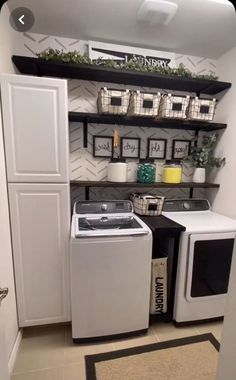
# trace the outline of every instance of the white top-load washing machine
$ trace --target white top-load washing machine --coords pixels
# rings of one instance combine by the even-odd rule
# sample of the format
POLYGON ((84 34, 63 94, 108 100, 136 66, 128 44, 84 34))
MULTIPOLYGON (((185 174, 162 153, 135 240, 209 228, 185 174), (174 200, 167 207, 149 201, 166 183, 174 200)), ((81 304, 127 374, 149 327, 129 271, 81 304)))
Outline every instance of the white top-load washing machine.
POLYGON ((186 227, 186 231, 181 233, 179 250, 174 309, 174 319, 178 324, 214 318, 224 316, 225 307, 231 264, 232 256, 236 233, 236 220, 227 217, 211 211, 208 200, 196 199, 181 199, 177 200, 165 200, 163 215, 186 227))
POLYGON ((128 201, 89 202, 77 202, 74 206, 71 228, 71 247, 70 251, 71 273, 72 332, 74 342, 82 343, 88 340, 96 340, 118 336, 131 335, 147 331, 149 323, 149 314, 152 244, 152 233, 148 226, 133 213, 132 203, 128 201))

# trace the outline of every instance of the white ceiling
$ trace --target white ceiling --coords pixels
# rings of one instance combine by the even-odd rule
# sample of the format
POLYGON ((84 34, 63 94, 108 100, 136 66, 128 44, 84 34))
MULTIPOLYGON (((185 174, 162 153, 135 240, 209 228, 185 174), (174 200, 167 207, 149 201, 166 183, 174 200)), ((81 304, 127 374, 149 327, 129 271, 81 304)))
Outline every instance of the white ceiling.
POLYGON ((214 58, 218 58, 236 45, 236 17, 233 5, 228 0, 171 0, 178 4, 178 11, 168 26, 151 26, 137 21, 137 11, 143 0, 17 0, 7 0, 10 9, 20 6, 25 6, 33 11, 35 18, 35 24, 31 32, 77 39, 94 40, 144 47, 148 47, 163 50, 174 51, 178 53, 214 58))

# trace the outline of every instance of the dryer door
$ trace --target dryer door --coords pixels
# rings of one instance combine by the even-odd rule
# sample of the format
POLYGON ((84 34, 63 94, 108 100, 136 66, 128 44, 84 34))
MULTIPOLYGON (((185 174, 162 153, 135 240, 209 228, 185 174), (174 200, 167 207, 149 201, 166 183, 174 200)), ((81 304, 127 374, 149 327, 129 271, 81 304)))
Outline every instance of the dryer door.
POLYGON ((235 235, 235 233, 213 233, 211 234, 194 234, 190 235, 189 246, 189 254, 187 279, 186 294, 187 300, 191 302, 201 301, 216 298, 223 298, 227 292, 230 272, 231 264, 235 235))

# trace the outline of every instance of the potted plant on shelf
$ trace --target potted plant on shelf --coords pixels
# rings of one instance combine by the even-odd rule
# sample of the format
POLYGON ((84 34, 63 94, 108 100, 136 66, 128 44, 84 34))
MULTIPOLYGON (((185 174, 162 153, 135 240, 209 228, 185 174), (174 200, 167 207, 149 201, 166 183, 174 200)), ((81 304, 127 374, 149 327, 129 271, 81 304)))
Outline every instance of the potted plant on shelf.
POLYGON ((206 179, 206 168, 219 168, 225 165, 226 159, 214 156, 214 149, 217 141, 218 135, 215 133, 203 137, 202 144, 201 146, 196 146, 192 147, 190 153, 189 158, 192 162, 194 166, 193 182, 198 183, 204 183, 206 179))

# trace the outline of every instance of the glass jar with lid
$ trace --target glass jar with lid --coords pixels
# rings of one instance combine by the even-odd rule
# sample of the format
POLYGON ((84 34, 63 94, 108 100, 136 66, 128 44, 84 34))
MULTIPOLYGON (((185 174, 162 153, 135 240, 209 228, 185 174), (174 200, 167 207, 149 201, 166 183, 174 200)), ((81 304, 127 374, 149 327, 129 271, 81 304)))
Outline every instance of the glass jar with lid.
POLYGON ((177 184, 181 183, 182 181, 182 165, 180 160, 167 160, 163 167, 163 176, 162 174, 163 181, 164 183, 177 184))
POLYGON ((146 160, 144 159, 139 161, 141 162, 138 164, 137 177, 137 181, 140 183, 154 183, 155 181, 155 177, 156 167, 154 163, 154 160, 146 160))

